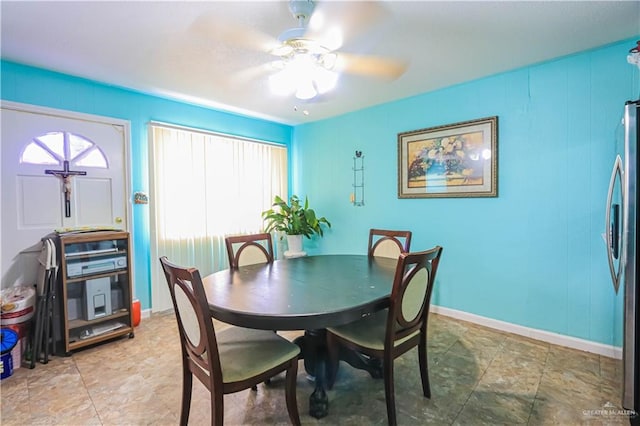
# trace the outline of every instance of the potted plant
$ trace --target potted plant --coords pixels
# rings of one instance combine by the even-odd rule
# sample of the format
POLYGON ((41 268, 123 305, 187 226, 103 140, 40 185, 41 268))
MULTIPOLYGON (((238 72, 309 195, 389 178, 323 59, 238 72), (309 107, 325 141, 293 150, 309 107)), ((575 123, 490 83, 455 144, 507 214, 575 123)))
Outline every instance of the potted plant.
POLYGON ((310 238, 315 234, 323 237, 323 231, 322 224, 331 227, 330 222, 324 217, 318 217, 313 209, 309 208, 308 198, 306 197, 303 205, 297 195, 291 196, 289 204, 279 196, 275 196, 272 208, 262 212, 263 221, 267 222, 264 232, 279 231, 287 234, 288 248, 288 254, 304 255, 302 248, 302 236, 310 238))

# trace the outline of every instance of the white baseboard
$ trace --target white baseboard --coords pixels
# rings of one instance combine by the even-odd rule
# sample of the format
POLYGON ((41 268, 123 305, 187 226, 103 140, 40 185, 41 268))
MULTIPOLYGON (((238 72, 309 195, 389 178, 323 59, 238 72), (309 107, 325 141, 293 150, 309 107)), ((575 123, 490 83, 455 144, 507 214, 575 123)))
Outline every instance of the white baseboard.
POLYGON ((145 309, 141 311, 141 319, 150 318, 152 311, 151 309, 145 309))
POLYGON ((442 315, 474 323, 491 328, 523 336, 542 341, 604 356, 617 359, 622 359, 622 348, 617 346, 607 345, 573 337, 527 327, 485 317, 449 308, 433 305, 429 311, 442 315))

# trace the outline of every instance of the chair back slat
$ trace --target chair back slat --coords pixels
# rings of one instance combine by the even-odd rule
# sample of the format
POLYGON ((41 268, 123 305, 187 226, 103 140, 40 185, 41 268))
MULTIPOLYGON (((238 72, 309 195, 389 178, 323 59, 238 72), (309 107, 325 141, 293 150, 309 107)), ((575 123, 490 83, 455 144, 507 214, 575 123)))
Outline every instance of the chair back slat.
POLYGON ((205 348, 203 347, 206 342, 206 336, 203 336, 205 333, 200 326, 196 311, 188 294, 181 285, 175 285, 174 288, 176 303, 176 310, 177 314, 180 319, 181 325, 185 333, 185 338, 188 344, 192 347, 194 352, 204 353, 205 348))
POLYGON ((442 248, 437 246, 430 250, 401 254, 398 261, 390 301, 389 313, 387 321, 387 331, 385 339, 385 345, 393 345, 393 342, 408 336, 421 330, 426 333, 426 328, 431 296, 442 248))
POLYGON ((254 234, 226 237, 225 240, 230 268, 235 269, 241 266, 262 263, 272 263, 274 259, 272 239, 270 233, 262 233, 258 234, 254 234))
POLYGON ((269 256, 266 250, 261 246, 257 244, 253 243, 246 243, 242 248, 241 254, 238 258, 237 262, 238 266, 243 266, 262 263, 269 263, 270 261, 269 256))
POLYGON ((429 273, 426 267, 424 268, 417 269, 404 288, 404 293, 401 298, 400 309, 401 307, 400 324, 409 324, 420 316, 423 310, 426 299, 426 293, 428 289, 429 277, 429 273))
POLYGON ((374 256, 379 257, 393 258, 397 259, 402 252, 402 246, 397 240, 389 238, 384 238, 379 240, 375 243, 372 251, 374 256))
POLYGON ((370 229, 369 235, 368 252, 368 256, 375 256, 393 258, 398 258, 401 253, 409 252, 411 240, 412 231, 382 230, 384 229, 370 229))

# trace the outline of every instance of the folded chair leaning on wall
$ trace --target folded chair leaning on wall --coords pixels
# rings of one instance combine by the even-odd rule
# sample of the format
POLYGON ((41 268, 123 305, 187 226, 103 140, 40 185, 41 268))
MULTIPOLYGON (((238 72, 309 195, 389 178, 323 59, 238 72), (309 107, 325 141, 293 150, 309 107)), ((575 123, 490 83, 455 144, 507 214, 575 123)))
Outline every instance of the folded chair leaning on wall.
POLYGON ((45 364, 48 363, 49 355, 49 349, 53 344, 52 340, 53 319, 53 315, 58 266, 55 242, 49 238, 42 238, 42 249, 38 258, 39 266, 36 289, 37 300, 35 316, 35 323, 33 331, 31 335, 31 356, 29 367, 34 369, 36 361, 40 361, 45 364))
POLYGON ((298 363, 299 347, 285 339, 270 331, 249 329, 232 326, 218 333, 214 329, 213 322, 209 312, 206 296, 199 271, 194 268, 184 268, 170 263, 165 256, 160 259, 170 291, 177 319, 182 353, 183 388, 180 424, 184 426, 188 424, 191 400, 193 374, 206 386, 211 396, 211 425, 222 425, 224 418, 224 406, 223 395, 251 388, 264 381, 284 371, 286 372, 285 397, 290 420, 295 426, 300 424, 296 398, 296 380, 298 363))
POLYGON ((327 344, 329 351, 329 372, 328 386, 330 390, 333 385, 338 368, 340 347, 355 350, 368 356, 382 361, 388 421, 391 426, 396 424, 394 381, 394 359, 418 345, 419 367, 424 397, 430 398, 431 394, 428 374, 427 351, 427 322, 432 291, 442 250, 439 245, 430 250, 419 252, 401 254, 398 260, 390 298, 390 307, 359 320, 345 325, 327 329, 327 344))

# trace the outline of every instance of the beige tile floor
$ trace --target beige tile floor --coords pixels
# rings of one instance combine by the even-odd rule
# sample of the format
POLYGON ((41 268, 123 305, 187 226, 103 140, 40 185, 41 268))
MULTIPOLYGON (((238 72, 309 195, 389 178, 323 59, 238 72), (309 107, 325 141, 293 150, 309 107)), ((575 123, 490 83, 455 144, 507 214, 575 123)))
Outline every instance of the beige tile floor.
MULTIPOLYGON (((621 361, 524 338, 438 315, 431 314, 429 333, 429 364, 432 392, 431 400, 422 397, 415 349, 396 360, 396 400, 399 425, 498 425, 527 424, 531 425, 628 424, 628 419, 619 414, 621 361)), ((33 370, 23 367, 0 383, 1 401, 0 423, 5 426, 14 425, 177 425, 179 416, 181 388, 180 350, 173 313, 162 313, 143 320, 133 339, 123 338, 99 346, 78 351, 69 357, 54 357, 47 365, 39 364, 33 370)), ((307 380, 301 361, 297 385, 298 402, 302 424, 349 425, 385 425, 386 421, 383 381, 373 379, 366 373, 342 363, 336 386, 329 392, 330 414, 319 421, 308 415, 308 398, 314 385, 307 380)), ((277 377, 270 386, 260 385, 257 392, 247 391, 225 396, 225 425, 257 425, 288 424, 282 377, 277 377)), ((203 425, 210 422, 207 390, 197 382, 194 387, 190 424, 203 425)), ((296 334, 285 334, 292 339, 296 334)))

